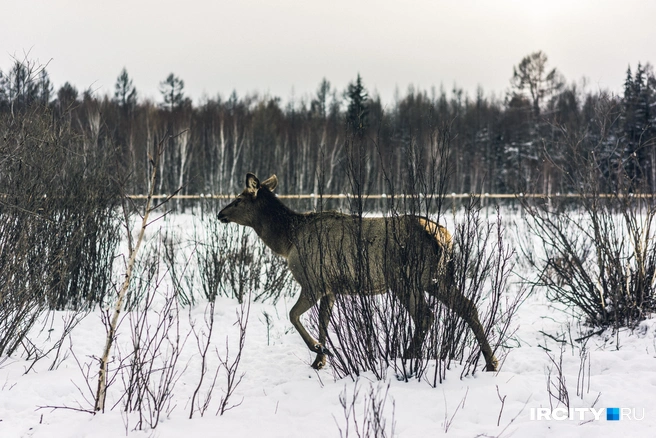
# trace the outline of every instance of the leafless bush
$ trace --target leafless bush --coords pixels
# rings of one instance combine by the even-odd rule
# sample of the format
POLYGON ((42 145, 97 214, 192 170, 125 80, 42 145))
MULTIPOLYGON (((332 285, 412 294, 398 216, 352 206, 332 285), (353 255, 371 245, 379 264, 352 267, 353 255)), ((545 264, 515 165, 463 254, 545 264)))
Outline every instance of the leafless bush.
POLYGON ((563 356, 566 347, 564 343, 560 343, 560 353, 558 359, 549 352, 545 350, 551 363, 548 368, 547 383, 547 390, 549 397, 549 401, 551 410, 563 404, 568 410, 570 405, 569 392, 567 388, 563 367, 563 356))
POLYGON ((200 277, 203 293, 206 299, 213 300, 218 296, 237 298, 241 304, 244 300, 244 296, 253 292, 253 301, 271 300, 274 304, 284 294, 293 294, 294 290, 289 272, 283 258, 272 253, 259 239, 255 239, 251 232, 244 227, 226 226, 217 222, 215 214, 203 219, 202 225, 203 235, 197 235, 196 261, 200 277))
MULTIPOLYGON (((571 177, 571 185, 578 188, 574 206, 558 198, 532 202, 524 200, 528 228, 531 234, 538 237, 543 255, 535 255, 533 242, 526 242, 524 250, 530 265, 540 274, 533 281, 534 286, 545 287, 549 298, 579 312, 590 326, 601 328, 634 327, 651 312, 656 309, 656 252, 655 237, 656 200, 644 182, 629 175, 628 168, 639 169, 639 165, 629 158, 630 164, 615 159, 617 152, 613 140, 605 135, 598 139, 587 138, 587 134, 580 137, 564 136, 567 142, 564 146, 571 169, 563 173, 571 177)), ((595 119, 601 126, 601 132, 608 132, 607 126, 613 122, 601 106, 595 119)))
POLYGON ((231 399, 236 389, 241 382, 245 374, 240 372, 240 366, 246 338, 246 333, 250 311, 251 300, 249 295, 246 301, 242 301, 240 309, 236 311, 237 320, 236 323, 239 328, 239 335, 237 351, 233 358, 230 357, 229 339, 226 336, 225 354, 221 354, 217 348, 216 351, 221 366, 225 372, 226 384, 222 389, 224 393, 221 397, 216 415, 222 415, 227 411, 241 405, 242 401, 231 404, 231 399))
POLYGON ((229 336, 225 336, 225 347, 223 352, 215 345, 214 350, 218 363, 212 372, 211 367, 210 347, 213 343, 215 301, 209 301, 204 313, 204 327, 199 330, 192 321, 192 332, 196 340, 196 344, 200 358, 200 374, 197 385, 191 397, 189 419, 193 418, 194 413, 198 412, 202 418, 209 408, 216 389, 222 391, 218 404, 216 415, 222 415, 226 412, 241 405, 242 400, 233 403, 233 397, 245 374, 241 370, 240 366, 245 344, 251 301, 249 295, 247 300, 241 303, 240 307, 236 312, 236 320, 235 324, 239 330, 235 356, 231 356, 231 344, 229 336), (206 378, 210 379, 206 383, 206 378), (221 374, 224 380, 220 378, 221 374))
POLYGON ((190 265, 196 251, 196 248, 191 249, 191 254, 185 254, 180 249, 180 244, 174 241, 172 236, 166 233, 163 238, 164 261, 168 271, 169 276, 173 284, 177 298, 180 304, 184 306, 192 306, 197 302, 194 294, 195 286, 195 276, 190 273, 190 265))
MULTIPOLYGON (((69 309, 74 312, 87 310, 103 300, 105 292, 110 288, 114 254, 120 237, 119 226, 116 216, 119 194, 114 182, 112 148, 88 144, 83 135, 76 132, 44 106, 35 103, 15 109, 12 114, 3 113, 0 123, 0 232, 0 355, 11 355, 21 347, 30 355, 32 348, 27 334, 44 311, 69 309)), ((79 318, 71 317, 54 348, 58 346, 79 318)), ((43 352, 33 350, 32 357, 43 357, 43 352)))
POLYGON ((195 322, 191 322, 192 328, 192 332, 196 340, 196 344, 200 357, 200 375, 198 383, 192 395, 190 403, 190 413, 189 418, 192 419, 195 411, 202 417, 209 407, 210 403, 216 383, 220 367, 217 367, 212 379, 208 386, 203 384, 208 371, 209 350, 212 343, 212 336, 214 332, 214 318, 215 300, 209 300, 204 313, 204 327, 200 329, 196 328, 195 322))
MULTIPOLYGON (((135 260, 134 273, 132 280, 126 293, 125 304, 125 311, 128 312, 137 310, 142 302, 144 302, 149 294, 154 282, 162 281, 157 277, 161 275, 159 263, 161 259, 161 255, 151 251, 144 251, 141 256, 135 260)), ((109 313, 109 308, 104 311, 109 313)))
POLYGON ((280 269, 262 282, 262 273, 271 270, 270 265, 265 268, 261 264, 268 264, 263 248, 259 244, 253 249, 247 233, 233 234, 234 229, 227 232, 216 226, 216 220, 206 221, 203 228, 207 240, 195 243, 190 253, 186 253, 173 236, 167 234, 161 242, 164 248, 164 261, 167 267, 167 273, 172 282, 176 297, 181 304, 193 306, 196 301, 193 293, 198 279, 208 302, 204 315, 204 327, 198 328, 190 313, 191 331, 195 339, 200 359, 200 376, 190 400, 190 419, 197 411, 202 417, 210 407, 216 388, 223 392, 219 400, 216 414, 220 415, 240 405, 241 401, 233 403, 232 398, 244 375, 239 370, 246 337, 246 332, 250 310, 251 296, 259 293, 258 297, 268 294, 276 299, 280 297, 284 284, 278 283, 278 290, 271 286, 281 279, 285 280, 288 274, 280 269), (218 363, 213 370, 210 366, 210 348, 213 344, 215 298, 220 294, 237 299, 241 305, 236 313, 239 335, 236 351, 232 349, 229 337, 225 337, 225 350, 221 351, 217 346, 213 348, 218 363))
MULTIPOLYGON (((494 351, 505 345, 516 329, 512 324, 513 318, 527 294, 526 288, 517 284, 513 291, 509 282, 514 266, 515 252, 504 239, 505 230, 499 209, 493 221, 483 220, 480 198, 471 198, 469 204, 465 207, 463 221, 457 225, 454 237, 454 267, 456 288, 462 291, 479 309, 486 336, 489 338, 494 351)), ((471 349, 468 356, 464 349, 468 342, 452 335, 462 336, 461 328, 454 327, 446 332, 441 343, 449 348, 448 357, 458 360, 463 366, 461 377, 474 372, 480 356, 477 347, 471 349)), ((463 335, 471 337, 470 332, 466 330, 463 335)), ((443 362, 448 369, 449 361, 443 362)), ((458 319, 458 324, 463 325, 462 321, 458 319)), ((439 380, 445 378, 444 373, 439 380)), ((433 385, 437 382, 434 378, 433 385)))
POLYGON ((540 237, 544 258, 530 257, 531 263, 540 274, 533 285, 546 287, 549 298, 575 309, 585 317, 587 323, 595 327, 634 327, 656 308, 656 247, 652 242, 655 236, 653 227, 656 207, 651 200, 614 197, 603 198, 592 195, 595 199, 582 200, 582 210, 566 209, 555 211, 545 206, 530 206, 528 220, 530 231, 540 237))
MULTIPOLYGON (((53 341, 48 348, 41 349, 32 344, 34 351, 34 356, 30 365, 26 370, 25 374, 29 373, 40 360, 47 358, 54 352, 54 357, 50 357, 51 363, 48 369, 51 371, 58 368, 61 363, 68 357, 71 351, 64 348, 65 343, 68 338, 70 347, 70 334, 80 321, 86 317, 89 313, 88 311, 66 311, 58 315, 54 313, 49 314, 48 321, 40 330, 42 334, 45 330, 48 334, 46 342, 53 341), (50 335, 50 333, 55 331, 54 324, 54 319, 57 315, 61 320, 61 329, 53 339, 50 335)), ((30 343, 30 338, 25 338, 23 345, 30 343)), ((26 348, 27 355, 29 356, 25 359, 30 360, 29 355, 32 353, 26 348)))
POLYGON ((388 398, 389 382, 385 388, 381 384, 375 385, 369 382, 369 387, 363 397, 360 409, 358 409, 358 404, 360 397, 360 381, 358 378, 355 383, 352 394, 349 395, 346 387, 339 396, 339 402, 344 415, 344 424, 342 425, 336 420, 340 438, 347 438, 350 436, 356 436, 359 438, 374 438, 393 437, 395 428, 394 411, 394 401, 392 401, 392 411, 389 425, 386 409, 386 405, 388 398))
POLYGON ((123 392, 122 405, 125 412, 137 414, 134 429, 140 430, 146 427, 152 429, 157 426, 163 415, 169 415, 176 406, 171 404, 176 383, 184 371, 178 365, 181 352, 188 335, 180 332, 179 305, 175 290, 167 291, 162 298, 160 287, 162 275, 155 278, 144 298, 127 316, 130 325, 131 337, 131 348, 122 360, 125 365, 120 374, 123 382, 123 392), (164 299, 163 303, 155 302, 164 299))
POLYGON ((588 337, 580 348, 579 353, 579 359, 580 359, 578 375, 577 380, 577 396, 583 400, 585 393, 589 393, 590 389, 591 367, 591 363, 590 352, 587 346, 587 340, 589 339, 588 337), (586 383, 586 377, 587 379, 587 386, 586 383))

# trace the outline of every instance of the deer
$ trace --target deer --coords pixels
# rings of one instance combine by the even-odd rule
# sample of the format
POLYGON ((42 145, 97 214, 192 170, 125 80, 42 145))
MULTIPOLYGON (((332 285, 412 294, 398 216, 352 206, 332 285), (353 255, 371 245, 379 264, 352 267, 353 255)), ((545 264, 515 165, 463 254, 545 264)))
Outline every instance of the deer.
POLYGON ((285 258, 292 275, 301 287, 300 295, 288 314, 290 321, 311 352, 317 353, 311 367, 318 370, 324 367, 331 352, 326 346, 328 327, 336 297, 340 295, 393 293, 406 309, 414 324, 414 332, 403 357, 409 357, 417 352, 434 320, 434 315, 425 302, 425 293, 430 294, 462 318, 473 332, 484 357, 486 371, 497 371, 498 363, 489 344, 475 305, 455 287, 452 261, 449 255, 451 248, 451 236, 446 228, 425 217, 410 214, 381 217, 366 217, 333 211, 297 212, 286 206, 274 193, 279 181, 275 174, 262 182, 252 173, 247 173, 244 191, 218 213, 217 221, 251 227, 263 242, 275 253, 285 258), (301 316, 315 306, 319 301, 319 340, 315 339, 302 324, 301 316), (417 279, 415 287, 398 287, 403 281, 403 277, 417 279), (358 269, 364 272, 367 280, 364 287, 358 269), (409 258, 409 253, 421 255, 409 258))

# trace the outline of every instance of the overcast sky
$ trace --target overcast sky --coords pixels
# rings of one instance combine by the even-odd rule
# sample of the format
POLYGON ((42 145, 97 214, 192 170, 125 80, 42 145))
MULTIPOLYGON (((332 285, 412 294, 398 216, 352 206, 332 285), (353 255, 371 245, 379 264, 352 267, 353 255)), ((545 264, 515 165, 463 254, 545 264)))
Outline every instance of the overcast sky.
POLYGON ((56 89, 68 80, 80 90, 90 88, 101 94, 112 94, 116 77, 125 66, 141 96, 160 100, 158 85, 171 71, 185 81, 185 91, 195 101, 204 96, 229 95, 234 88, 240 96, 253 91, 297 100, 314 92, 324 76, 340 91, 360 73, 369 92, 377 91, 385 101, 391 101, 397 88, 403 95, 410 84, 422 89, 444 86, 448 92, 456 83, 472 96, 479 85, 489 94, 500 96, 508 89, 513 67, 527 54, 541 49, 548 55, 550 65, 558 68, 570 82, 586 77, 590 87, 620 91, 628 64, 656 62, 656 0, 401 0, 301 0, 0 0, 0 70, 7 71, 14 55, 20 58, 29 50, 30 58, 46 64, 56 89))

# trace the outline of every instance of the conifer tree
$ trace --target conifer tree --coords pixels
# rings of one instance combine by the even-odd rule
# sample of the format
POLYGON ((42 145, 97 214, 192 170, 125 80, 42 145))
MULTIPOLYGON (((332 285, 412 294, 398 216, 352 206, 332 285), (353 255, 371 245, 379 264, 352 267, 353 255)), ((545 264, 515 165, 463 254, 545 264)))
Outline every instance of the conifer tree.
POLYGON ((368 125, 368 115, 369 111, 368 106, 368 95, 362 81, 360 74, 358 74, 355 82, 349 84, 346 94, 348 101, 348 105, 346 119, 348 128, 355 134, 362 136, 364 133, 368 125))
POLYGON ((126 68, 123 68, 117 79, 115 86, 114 101, 118 103, 123 110, 131 111, 136 105, 137 101, 137 91, 132 81, 127 72, 126 68))
POLYGON ((171 111, 182 106, 185 102, 185 99, 183 91, 184 87, 184 81, 179 78, 172 73, 171 72, 166 79, 160 83, 160 91, 164 100, 163 106, 168 108, 171 111))
POLYGON ((321 119, 326 118, 327 113, 328 101, 328 97, 331 91, 331 84, 325 77, 321 82, 317 90, 316 98, 312 101, 311 105, 311 109, 313 113, 318 114, 321 119))

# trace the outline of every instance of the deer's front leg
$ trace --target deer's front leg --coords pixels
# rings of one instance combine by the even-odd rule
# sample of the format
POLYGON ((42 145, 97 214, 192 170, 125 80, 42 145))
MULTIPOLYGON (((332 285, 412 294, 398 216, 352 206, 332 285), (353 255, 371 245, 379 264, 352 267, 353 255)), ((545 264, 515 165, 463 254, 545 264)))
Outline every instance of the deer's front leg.
MULTIPOLYGON (((290 311, 290 321, 299 333, 306 344, 311 351, 315 352, 319 355, 332 354, 325 347, 324 345, 313 338, 307 331, 300 321, 300 316, 316 304, 316 300, 313 300, 308 297, 307 290, 303 287, 300 297, 290 311)), ((312 366, 315 367, 316 359, 312 366)))

